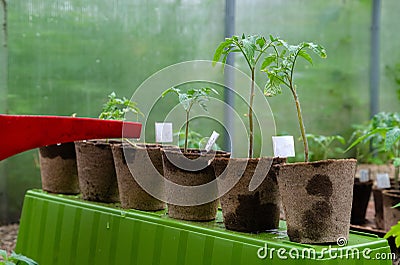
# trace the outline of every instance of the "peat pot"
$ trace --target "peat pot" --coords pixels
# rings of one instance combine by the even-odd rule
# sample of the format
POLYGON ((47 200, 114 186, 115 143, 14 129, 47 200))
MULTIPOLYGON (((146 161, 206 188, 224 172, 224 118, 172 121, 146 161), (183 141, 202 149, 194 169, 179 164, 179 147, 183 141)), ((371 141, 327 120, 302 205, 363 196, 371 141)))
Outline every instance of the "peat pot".
POLYGON ((230 230, 246 232, 259 232, 278 228, 279 224, 280 210, 280 196, 276 177, 277 169, 271 166, 287 161, 283 158, 278 158, 267 157, 263 158, 254 158, 250 159, 242 158, 216 158, 213 164, 218 181, 218 188, 227 192, 220 198, 225 227, 230 230), (259 180, 258 187, 250 188, 250 184, 253 178, 259 180), (233 183, 233 188, 230 188, 233 183))
POLYGON ((303 162, 280 165, 276 166, 279 171, 277 179, 287 222, 287 232, 290 240, 294 242, 314 244, 329 243, 334 243, 340 238, 348 238, 349 233, 353 191, 353 187, 356 169, 357 159, 340 159, 338 160, 331 159, 313 162, 303 162))
POLYGON ((75 142, 75 146, 77 158, 79 185, 83 199, 93 201, 111 203, 119 201, 118 188, 117 180, 111 148, 111 144, 121 143, 117 141, 95 140, 91 140, 89 141, 81 141, 75 142))
POLYGON ((165 203, 153 197, 140 186, 136 180, 135 177, 143 178, 152 187, 152 191, 155 191, 162 196, 163 190, 163 185, 156 178, 163 175, 163 170, 161 150, 160 145, 152 144, 137 144, 135 147, 127 144, 113 144, 112 148, 118 184, 120 201, 122 207, 127 209, 129 208, 147 211, 155 211, 165 209, 165 203))
MULTIPOLYGON (((375 223, 377 228, 380 229, 384 230, 385 228, 384 220, 383 199, 383 194, 382 194, 384 190, 390 190, 391 188, 378 188, 377 186, 373 186, 372 190, 374 202, 375 214, 375 223)), ((391 186, 392 187, 396 184, 395 183, 394 180, 390 180, 391 186)))
POLYGON ((72 142, 67 143, 45 146, 39 148, 39 154, 42 185, 42 189, 49 192, 64 194, 79 194, 79 188, 76 157, 74 143, 72 142))
MULTIPOLYGON (((162 153, 164 177, 168 180, 176 184, 184 186, 198 186, 203 185, 215 180, 215 175, 213 167, 211 164, 214 157, 214 154, 204 154, 199 150, 193 149, 189 149, 187 153, 183 153, 178 149, 166 149, 162 148, 162 153)), ((199 205, 178 205, 170 203, 167 203, 168 213, 169 217, 182 220, 199 221, 209 221, 215 219, 218 206, 218 199, 205 203, 201 203, 201 194, 194 193, 190 195, 195 200, 199 199, 199 205)), ((166 198, 177 196, 180 196, 175 189, 165 188, 166 198)), ((212 196, 213 194, 217 198, 217 186, 216 181, 207 192, 212 196)), ((223 151, 218 151, 215 155, 217 157, 221 156, 225 157, 229 157, 231 154, 223 151)))
POLYGON ((384 227, 385 231, 389 231, 391 227, 395 225, 399 222, 400 218, 400 208, 391 208, 394 206, 399 203, 400 203, 400 190, 397 190, 389 189, 387 190, 383 190, 382 193, 383 208, 384 220, 384 227))
POLYGON ((360 182, 360 178, 355 178, 355 180, 353 188, 353 198, 351 214, 351 224, 357 224, 355 225, 364 224, 365 222, 365 218, 368 205, 370 199, 373 182, 374 181, 370 180, 365 182, 360 182))

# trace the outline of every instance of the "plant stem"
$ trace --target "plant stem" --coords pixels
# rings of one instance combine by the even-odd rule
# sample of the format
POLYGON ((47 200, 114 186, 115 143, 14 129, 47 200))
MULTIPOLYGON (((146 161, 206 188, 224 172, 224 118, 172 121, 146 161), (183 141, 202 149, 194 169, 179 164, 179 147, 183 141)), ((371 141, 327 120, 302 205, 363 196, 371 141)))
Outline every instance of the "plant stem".
POLYGON ((184 149, 184 153, 187 153, 188 145, 188 139, 189 123, 189 114, 190 108, 189 111, 186 112, 186 118, 185 133, 185 140, 184 149))
POLYGON ((243 49, 239 43, 235 41, 235 45, 239 48, 245 59, 248 65, 251 70, 251 80, 252 78, 251 85, 250 97, 249 110, 248 116, 249 120, 249 147, 248 158, 252 158, 253 156, 253 107, 254 87, 254 70, 255 70, 251 63, 249 58, 247 58, 246 54, 243 49))
POLYGON ((253 141, 254 137, 253 124, 253 106, 254 96, 255 70, 253 67, 251 70, 251 87, 250 96, 249 111, 248 115, 249 119, 249 152, 248 157, 251 158, 253 157, 253 141))
POLYGON ((309 162, 309 154, 308 143, 306 135, 305 128, 302 116, 300 104, 296 90, 296 88, 293 84, 293 77, 295 65, 296 60, 299 54, 302 49, 300 49, 295 55, 292 66, 290 74, 289 83, 289 87, 293 95, 295 101, 298 119, 300 129, 304 147, 304 150, 305 162, 309 162))
MULTIPOLYGON (((309 156, 308 143, 305 131, 305 128, 301 112, 300 102, 299 102, 297 94, 295 88, 294 89, 291 85, 291 89, 296 105, 296 107, 299 124, 300 129, 303 142, 304 146, 305 163, 309 161, 309 156)), ((292 82, 290 82, 291 84, 292 86, 292 82)))

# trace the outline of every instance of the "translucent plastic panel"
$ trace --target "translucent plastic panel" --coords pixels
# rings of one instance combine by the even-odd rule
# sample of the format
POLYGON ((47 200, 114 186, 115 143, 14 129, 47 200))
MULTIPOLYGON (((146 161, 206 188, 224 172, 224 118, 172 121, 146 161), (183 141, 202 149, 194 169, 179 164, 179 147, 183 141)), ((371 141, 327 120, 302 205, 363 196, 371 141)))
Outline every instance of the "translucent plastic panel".
POLYGON ((400 1, 392 0, 382 1, 382 9, 380 30, 381 28, 380 43, 381 47, 380 51, 381 61, 380 68, 381 66, 380 77, 381 82, 380 85, 380 109, 383 111, 399 111, 400 101, 400 51, 399 47, 400 43, 400 39, 397 33, 399 31, 398 26, 398 16, 400 8, 400 1))
MULTIPOLYGON (((327 49, 328 59, 321 59, 314 56, 314 66, 302 60, 298 61, 295 78, 305 120, 305 126, 309 133, 330 135, 349 132, 351 123, 368 118, 368 102, 369 46, 371 6, 370 1, 340 1, 336 0, 324 1, 306 1, 302 0, 286 1, 238 1, 238 10, 246 10, 246 12, 239 12, 237 19, 237 33, 246 32, 262 33, 267 36, 271 34, 279 36, 292 44, 296 44, 302 41, 309 41, 319 43, 327 49)), ((295 135, 295 139, 300 137, 294 102, 290 92, 287 88, 282 94, 269 99, 276 120, 278 133, 287 133, 295 135)), ((262 88, 266 82, 266 74, 258 73, 258 83, 262 88)), ((298 152, 302 152, 301 143, 297 142, 298 152)), ((238 64, 242 66, 242 62, 238 60, 238 64)))
POLYGON ((187 60, 210 58, 214 46, 223 36, 223 1, 129 1, 87 1, 83 0, 61 1, 27 0, 29 1, 10 1, 9 12, 9 41, 10 45, 9 82, 9 112, 14 113, 25 113, 67 115, 75 113, 79 116, 98 116, 106 95, 114 91, 129 98, 141 82, 155 72, 171 64, 187 60))
MULTIPOLYGON (((182 1, 102 0, 98 1, 80 0, 26 0, 22 1, 8 1, 8 59, 8 88, 6 104, 2 105, 1 113, 68 115, 75 113, 82 117, 97 117, 108 94, 114 91, 120 96, 131 97, 134 91, 144 80, 157 71, 172 64, 188 60, 212 58, 214 47, 224 36, 224 1, 182 1)), ((0 171, 3 189, 7 191, 8 207, 4 198, 0 205, 9 209, 0 212, 0 223, 3 215, 8 215, 12 221, 17 221, 25 189, 32 187, 40 187, 40 176, 37 151, 35 150, 11 158, 0 163, 0 171)), ((5 94, 5 87, 0 87, 0 95, 5 94)))

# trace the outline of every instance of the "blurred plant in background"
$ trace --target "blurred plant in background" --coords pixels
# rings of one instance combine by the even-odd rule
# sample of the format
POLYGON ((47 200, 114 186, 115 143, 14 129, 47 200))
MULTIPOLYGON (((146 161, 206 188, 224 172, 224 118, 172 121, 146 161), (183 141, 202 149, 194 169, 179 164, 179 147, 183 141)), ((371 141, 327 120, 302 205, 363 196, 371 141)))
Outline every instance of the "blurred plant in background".
POLYGON ((355 130, 348 142, 353 142, 347 150, 356 147, 356 157, 359 163, 378 164, 389 164, 396 156, 396 149, 391 148, 387 150, 385 147, 385 134, 379 133, 395 127, 400 127, 400 113, 394 112, 381 112, 374 115, 368 123, 361 125, 354 125, 355 130))
POLYGON ((310 161, 314 161, 323 160, 330 158, 339 158, 343 156, 344 148, 346 143, 345 139, 341 135, 337 135, 327 136, 322 135, 306 134, 309 143, 310 149, 310 161), (340 146, 337 145, 340 144, 340 146))
POLYGON ((396 63, 393 67, 387 66, 386 67, 386 71, 389 78, 393 80, 396 86, 396 91, 398 100, 400 101, 400 62, 398 63, 396 63))

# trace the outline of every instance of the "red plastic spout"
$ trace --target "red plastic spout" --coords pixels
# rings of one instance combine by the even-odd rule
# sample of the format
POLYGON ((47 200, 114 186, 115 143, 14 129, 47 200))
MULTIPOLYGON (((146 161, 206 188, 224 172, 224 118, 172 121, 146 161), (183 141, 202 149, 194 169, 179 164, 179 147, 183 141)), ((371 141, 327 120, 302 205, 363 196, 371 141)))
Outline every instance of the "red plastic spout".
POLYGON ((92 118, 81 118, 73 117, 51 116, 21 115, 8 115, 0 114, 0 161, 11 156, 24 151, 43 146, 60 143, 71 142, 81 140, 113 138, 140 138, 141 129, 142 125, 140 123, 114 120, 104 120, 92 118))

